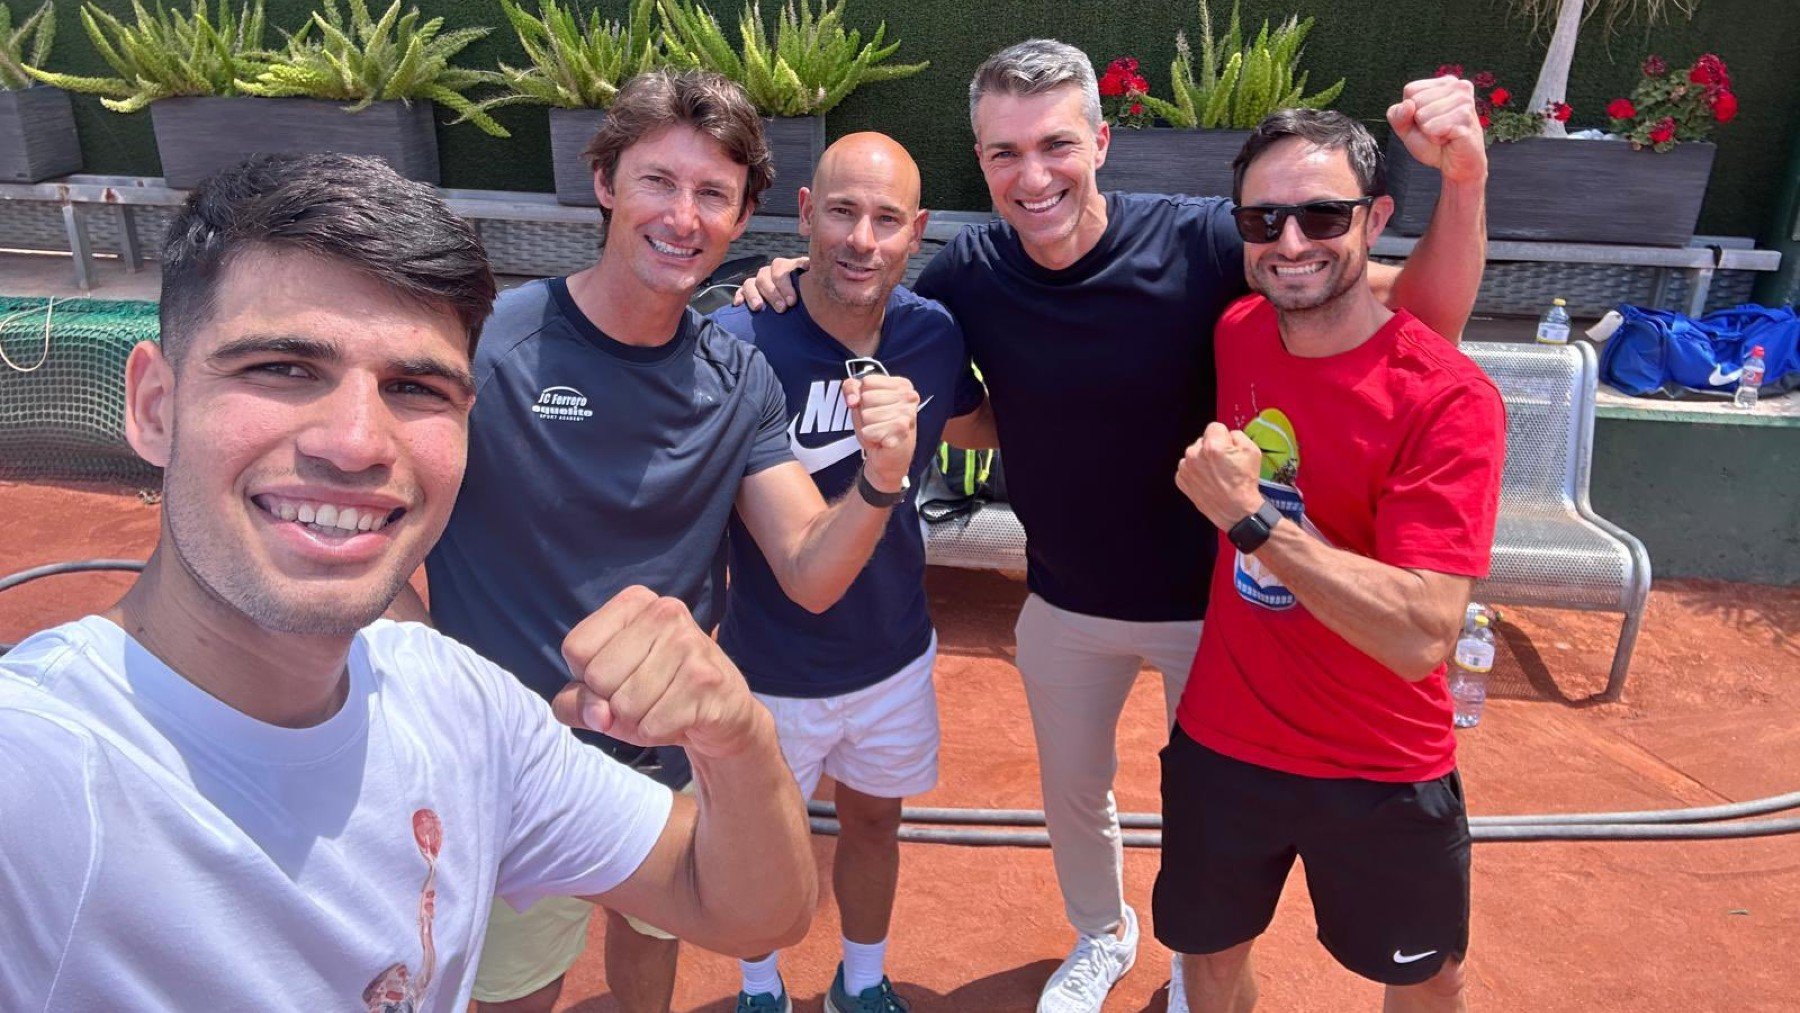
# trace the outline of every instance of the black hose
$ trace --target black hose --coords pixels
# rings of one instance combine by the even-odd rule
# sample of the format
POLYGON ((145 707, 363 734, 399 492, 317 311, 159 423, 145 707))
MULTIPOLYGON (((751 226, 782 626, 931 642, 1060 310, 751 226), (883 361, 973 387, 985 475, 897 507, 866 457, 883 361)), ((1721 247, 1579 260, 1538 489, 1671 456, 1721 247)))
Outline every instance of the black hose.
MULTIPOLYGON (((122 571, 141 572, 146 564, 142 561, 115 559, 96 559, 47 564, 22 571, 0 578, 0 592, 43 577, 72 573, 106 571, 122 571)), ((0 655, 4 655, 18 645, 11 643, 0 643, 0 655)))

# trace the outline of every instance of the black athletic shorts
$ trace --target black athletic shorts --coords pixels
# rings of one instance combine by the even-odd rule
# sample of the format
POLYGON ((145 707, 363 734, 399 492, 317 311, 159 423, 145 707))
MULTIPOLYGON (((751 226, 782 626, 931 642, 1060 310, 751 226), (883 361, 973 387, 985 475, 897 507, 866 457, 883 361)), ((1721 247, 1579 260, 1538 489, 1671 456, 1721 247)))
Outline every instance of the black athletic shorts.
POLYGON ((1339 962, 1357 974, 1385 984, 1417 984, 1437 974, 1447 957, 1463 958, 1468 946, 1470 841, 1459 775, 1454 771, 1432 782, 1402 783, 1298 776, 1231 759, 1193 741, 1178 726, 1162 754, 1163 841, 1161 866, 1153 896, 1155 934, 1169 949, 1188 954, 1216 953, 1255 938, 1268 927, 1295 856, 1301 858, 1322 944, 1339 962))

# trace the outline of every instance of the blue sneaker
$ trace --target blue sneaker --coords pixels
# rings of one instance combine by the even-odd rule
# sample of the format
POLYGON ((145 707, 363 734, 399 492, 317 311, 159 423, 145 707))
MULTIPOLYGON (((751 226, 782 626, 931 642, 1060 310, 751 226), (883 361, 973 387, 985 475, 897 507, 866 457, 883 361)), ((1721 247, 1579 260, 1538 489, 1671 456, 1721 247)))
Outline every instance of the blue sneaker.
POLYGON ((909 1004, 895 993, 888 978, 884 976, 880 982, 853 996, 846 991, 843 965, 840 963, 824 1004, 825 1013, 909 1013, 909 1004))
POLYGON ((779 997, 768 993, 759 993, 753 994, 742 991, 738 993, 735 1013, 792 1013, 792 1004, 783 984, 783 991, 779 997))

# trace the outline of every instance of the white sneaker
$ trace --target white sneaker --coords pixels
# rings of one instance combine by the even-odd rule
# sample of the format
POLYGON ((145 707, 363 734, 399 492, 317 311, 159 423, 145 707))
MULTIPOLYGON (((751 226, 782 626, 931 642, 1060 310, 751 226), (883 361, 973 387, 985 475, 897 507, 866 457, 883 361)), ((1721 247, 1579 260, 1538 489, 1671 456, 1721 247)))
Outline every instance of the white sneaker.
POLYGON ((1185 993, 1182 959, 1178 952, 1172 956, 1167 1013, 1189 1013, 1189 1007, 1185 993))
POLYGON ((1110 989, 1135 963, 1139 931, 1136 913, 1128 905, 1124 910, 1124 933, 1122 937, 1106 934, 1080 937, 1073 951, 1050 977, 1041 995, 1037 1008, 1038 1013, 1099 1013, 1110 989))

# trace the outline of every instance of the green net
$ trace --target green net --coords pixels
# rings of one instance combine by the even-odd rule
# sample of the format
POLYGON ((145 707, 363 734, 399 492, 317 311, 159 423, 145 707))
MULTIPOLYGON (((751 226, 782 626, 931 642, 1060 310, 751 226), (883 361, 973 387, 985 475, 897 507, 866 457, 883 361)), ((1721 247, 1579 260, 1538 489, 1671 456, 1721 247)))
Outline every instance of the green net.
POLYGON ((0 479, 96 481, 146 487, 160 485, 160 472, 137 457, 124 439, 124 365, 134 344, 159 338, 157 305, 150 302, 0 297, 0 470, 0 479))

